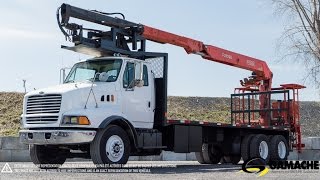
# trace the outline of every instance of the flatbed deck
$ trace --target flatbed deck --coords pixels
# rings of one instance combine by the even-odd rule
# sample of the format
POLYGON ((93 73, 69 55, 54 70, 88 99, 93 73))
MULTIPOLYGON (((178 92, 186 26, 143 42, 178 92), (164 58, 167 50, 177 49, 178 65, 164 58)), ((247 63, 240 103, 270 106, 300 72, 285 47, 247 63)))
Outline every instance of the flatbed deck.
POLYGON ((174 125, 189 125, 204 126, 217 127, 236 128, 254 129, 258 129, 275 130, 282 130, 286 131, 290 130, 290 127, 288 126, 269 126, 253 125, 237 124, 219 123, 212 122, 206 121, 200 121, 182 120, 167 120, 165 126, 174 125))

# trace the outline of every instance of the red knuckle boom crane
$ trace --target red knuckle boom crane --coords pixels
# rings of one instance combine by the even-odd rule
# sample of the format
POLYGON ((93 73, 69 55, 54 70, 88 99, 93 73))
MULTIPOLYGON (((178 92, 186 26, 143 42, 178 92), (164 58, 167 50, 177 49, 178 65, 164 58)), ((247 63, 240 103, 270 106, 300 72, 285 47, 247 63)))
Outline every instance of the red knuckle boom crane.
POLYGON ((57 18, 59 26, 65 37, 74 43, 73 47, 62 46, 62 48, 95 56, 111 56, 115 54, 119 54, 142 59, 152 57, 151 53, 146 51, 146 41, 148 40, 163 44, 169 44, 184 48, 188 54, 196 54, 207 60, 247 70, 252 71, 252 76, 240 80, 241 88, 235 88, 235 94, 231 95, 231 123, 238 126, 244 125, 265 127, 272 126, 288 126, 294 139, 293 144, 300 151, 303 146, 301 138, 298 90, 306 87, 298 84, 283 84, 277 88, 272 88, 272 82, 273 74, 265 61, 254 58, 204 43, 200 41, 154 28, 141 24, 110 16, 110 14, 92 10, 86 10, 65 4, 63 4, 57 12, 57 18), (69 22, 71 18, 74 18, 111 28, 108 31, 88 28, 78 24, 69 22), (279 95, 283 97, 282 100, 274 100, 273 95, 279 95), (83 34, 87 31, 87 37, 83 34))

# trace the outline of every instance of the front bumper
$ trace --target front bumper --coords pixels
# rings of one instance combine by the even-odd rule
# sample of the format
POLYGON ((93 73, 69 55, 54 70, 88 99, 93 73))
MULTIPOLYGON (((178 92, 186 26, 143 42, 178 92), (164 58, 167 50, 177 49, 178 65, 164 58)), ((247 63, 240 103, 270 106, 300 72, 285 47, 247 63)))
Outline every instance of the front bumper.
POLYGON ((20 130, 19 133, 20 138, 20 142, 26 144, 38 144, 42 145, 49 144, 77 144, 88 143, 92 142, 96 134, 96 131, 92 130, 20 130))

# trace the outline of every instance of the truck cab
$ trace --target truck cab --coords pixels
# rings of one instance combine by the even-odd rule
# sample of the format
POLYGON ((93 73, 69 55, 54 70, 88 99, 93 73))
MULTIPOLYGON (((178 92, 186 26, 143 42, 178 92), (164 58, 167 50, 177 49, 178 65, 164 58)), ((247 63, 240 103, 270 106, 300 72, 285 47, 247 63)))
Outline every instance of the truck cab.
MULTIPOLYGON (((125 126, 123 131, 131 131, 131 136, 134 129, 152 129, 154 125, 155 101, 155 76, 151 68, 150 63, 142 60, 124 57, 104 57, 90 59, 76 63, 72 68, 63 83, 59 85, 33 91, 26 94, 24 98, 22 121, 22 125, 24 129, 20 131, 20 138, 22 142, 29 144, 33 147, 41 147, 44 149, 51 147, 57 149, 61 146, 66 145, 89 145, 94 139, 98 130, 107 127, 111 122, 116 122, 125 126)), ((113 141, 119 141, 116 137, 113 141)), ((135 137, 126 137, 130 139, 135 137)))

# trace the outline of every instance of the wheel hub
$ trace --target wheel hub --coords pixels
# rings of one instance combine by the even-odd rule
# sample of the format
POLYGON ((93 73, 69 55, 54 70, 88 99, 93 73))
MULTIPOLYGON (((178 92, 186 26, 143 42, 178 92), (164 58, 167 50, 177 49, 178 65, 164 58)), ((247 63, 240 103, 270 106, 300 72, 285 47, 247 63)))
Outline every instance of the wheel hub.
POLYGON ((286 146, 284 142, 282 141, 280 141, 278 145, 278 155, 280 159, 284 159, 286 155, 286 150, 287 152, 286 147, 286 146))
POLYGON ((267 159, 269 151, 268 153, 268 145, 266 141, 262 141, 259 145, 259 153, 261 158, 266 159, 267 159))
POLYGON ((106 153, 108 158, 113 162, 117 162, 123 157, 124 151, 124 144, 121 138, 117 135, 113 135, 107 140, 106 147, 106 153))
POLYGON ((115 144, 113 148, 114 152, 117 153, 120 151, 120 146, 117 144, 115 144))

